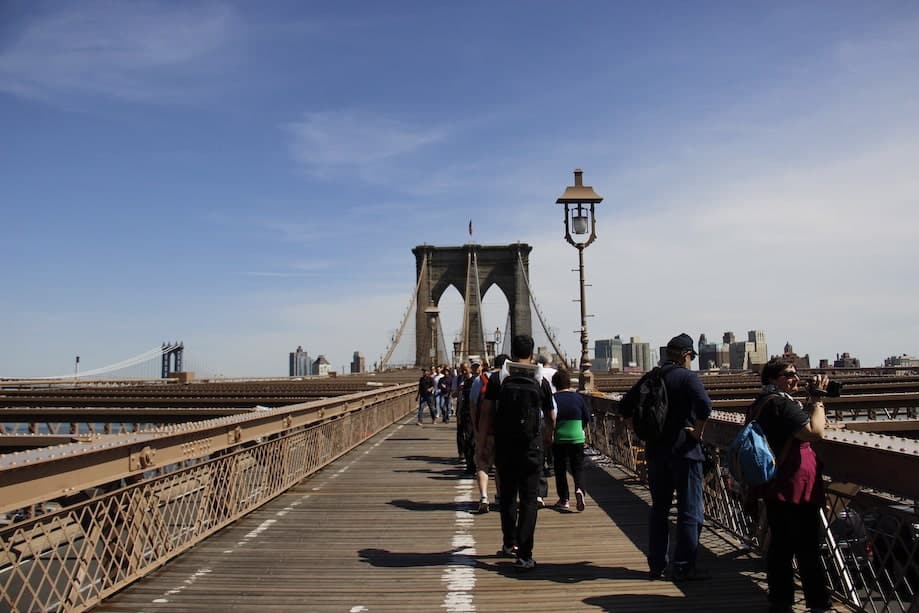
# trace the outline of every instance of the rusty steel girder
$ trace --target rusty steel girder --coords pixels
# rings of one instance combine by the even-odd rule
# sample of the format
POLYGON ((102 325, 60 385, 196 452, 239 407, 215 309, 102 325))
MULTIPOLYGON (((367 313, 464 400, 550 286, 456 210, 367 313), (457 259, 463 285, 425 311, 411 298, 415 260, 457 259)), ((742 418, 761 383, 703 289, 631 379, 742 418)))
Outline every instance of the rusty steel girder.
POLYGON ((159 431, 106 436, 95 436, 85 441, 45 448, 34 449, 0 456, 0 513, 55 499, 74 495, 82 490, 121 479, 142 476, 145 472, 199 458, 296 428, 336 419, 374 404, 411 394, 416 386, 409 384, 359 393, 344 397, 306 402, 272 410, 250 412, 202 421, 168 426, 159 431))
MULTIPOLYGON (((904 477, 919 474, 919 441, 869 432, 830 428, 824 439, 814 444, 817 453, 824 465, 824 471, 836 481, 846 481, 911 499, 919 499, 919 479, 904 477)), ((706 425, 703 440, 716 447, 726 449, 744 423, 744 416, 738 412, 715 410, 706 425)), ((590 399, 596 415, 618 415, 618 400, 595 396, 590 399)), ((746 401, 744 408, 750 404, 746 401)))

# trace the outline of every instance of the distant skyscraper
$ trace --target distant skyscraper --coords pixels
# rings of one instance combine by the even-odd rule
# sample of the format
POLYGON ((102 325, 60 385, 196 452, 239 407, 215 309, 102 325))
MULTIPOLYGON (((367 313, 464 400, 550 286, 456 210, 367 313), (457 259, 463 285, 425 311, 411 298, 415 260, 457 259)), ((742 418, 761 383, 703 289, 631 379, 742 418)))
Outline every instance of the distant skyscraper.
POLYGON ((748 341, 753 343, 753 350, 749 357, 749 361, 750 365, 754 365, 765 364, 768 360, 768 354, 764 331, 760 330, 755 330, 751 331, 748 331, 748 341))
POLYGON ((624 368, 633 368, 645 372, 652 369, 654 365, 652 362, 650 343, 641 342, 640 337, 630 337, 630 342, 622 345, 622 358, 624 368))
POLYGON ((317 359, 313 363, 313 374, 321 376, 328 376, 331 369, 330 364, 324 355, 319 355, 317 359))
POLYGON ((730 344, 730 366, 732 370, 747 370, 750 366, 750 356, 754 349, 754 343, 750 342, 738 341, 730 344))
POLYGON ((612 339, 601 339, 595 341, 594 350, 595 358, 593 366, 593 370, 596 372, 621 371, 623 366, 622 341, 618 334, 612 339))
POLYGON ((705 333, 701 334, 698 342, 699 360, 699 366, 700 370, 720 369, 722 367, 723 361, 719 355, 719 351, 722 345, 716 342, 708 342, 705 333))
POLYGON ((302 348, 302 346, 298 346, 295 352, 291 352, 289 355, 289 376, 308 376, 312 374, 311 364, 312 365, 310 357, 302 348))
POLYGON ((362 353, 355 351, 353 355, 353 359, 351 365, 350 373, 362 373, 366 371, 365 359, 362 353))
POLYGON ((747 370, 756 364, 765 364, 768 360, 768 355, 764 332, 760 330, 748 331, 748 341, 737 341, 733 331, 726 331, 723 335, 723 342, 719 352, 720 367, 727 366, 733 370, 747 370))

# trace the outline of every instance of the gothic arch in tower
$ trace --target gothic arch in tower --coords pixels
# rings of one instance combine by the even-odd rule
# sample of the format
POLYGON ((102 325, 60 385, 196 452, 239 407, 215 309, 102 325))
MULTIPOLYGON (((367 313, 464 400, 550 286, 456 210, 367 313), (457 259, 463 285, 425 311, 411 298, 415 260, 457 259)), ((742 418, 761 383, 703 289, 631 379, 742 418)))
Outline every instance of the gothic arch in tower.
POLYGON ((504 334, 532 334, 531 299, 527 281, 529 257, 532 247, 522 242, 504 246, 467 244, 459 247, 439 247, 424 245, 415 247, 417 292, 416 299, 416 365, 423 366, 450 361, 448 356, 440 356, 435 336, 439 328, 438 313, 439 302, 445 291, 452 285, 458 290, 464 301, 464 322, 463 355, 485 355, 485 343, 481 317, 481 300, 493 285, 498 287, 506 298, 509 309, 510 328, 504 334), (438 354, 432 357, 431 350, 438 354))

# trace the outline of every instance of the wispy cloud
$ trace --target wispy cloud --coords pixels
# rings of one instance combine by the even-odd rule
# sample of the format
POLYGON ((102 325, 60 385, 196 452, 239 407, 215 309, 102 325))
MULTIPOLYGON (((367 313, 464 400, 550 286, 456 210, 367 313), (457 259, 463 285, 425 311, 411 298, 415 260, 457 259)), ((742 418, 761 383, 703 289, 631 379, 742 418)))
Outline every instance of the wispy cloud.
POLYGON ((444 129, 415 126, 399 120, 373 113, 362 111, 306 112, 301 120, 285 126, 291 135, 291 152, 295 159, 303 164, 310 173, 321 175, 328 174, 342 168, 350 169, 384 162, 405 155, 442 140, 446 133, 444 129))
POLYGON ((0 91, 31 98, 54 100, 63 95, 80 94, 135 101, 170 102, 188 98, 201 88, 201 80, 218 67, 237 28, 237 18, 229 7, 214 3, 200 4, 185 3, 168 6, 146 2, 82 2, 65 10, 35 16, 24 22, 0 55, 0 91))

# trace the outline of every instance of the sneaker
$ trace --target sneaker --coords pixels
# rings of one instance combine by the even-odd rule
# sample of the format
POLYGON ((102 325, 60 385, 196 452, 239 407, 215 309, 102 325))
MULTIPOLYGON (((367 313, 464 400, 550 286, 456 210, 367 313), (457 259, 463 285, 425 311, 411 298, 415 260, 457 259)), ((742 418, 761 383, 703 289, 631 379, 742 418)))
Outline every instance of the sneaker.
POLYGON ((545 508, 545 503, 542 497, 537 497, 536 501, 536 505, 537 509, 540 509, 545 508))
POLYGON ((663 579, 664 575, 664 571, 662 569, 658 570, 649 570, 647 578, 650 581, 659 580, 663 579))
POLYGON ((566 499, 560 499, 555 503, 554 507, 558 509, 566 510, 570 509, 570 505, 568 500, 566 499))
POLYGON ((422 421, 417 421, 416 424, 417 426, 421 427, 423 425, 422 421))
POLYGON ((535 560, 532 558, 518 558, 514 564, 515 570, 520 571, 529 571, 533 570, 536 566, 535 560))
POLYGON ((478 510, 479 514, 483 514, 488 513, 490 509, 489 506, 489 502, 487 496, 480 497, 480 500, 478 510))
POLYGON ((511 558, 516 558, 518 550, 517 546, 502 546, 502 548, 498 551, 496 555, 500 557, 511 558))
POLYGON ((584 494, 582 490, 577 490, 575 494, 576 494, 576 507, 578 512, 583 512, 585 508, 584 494))

